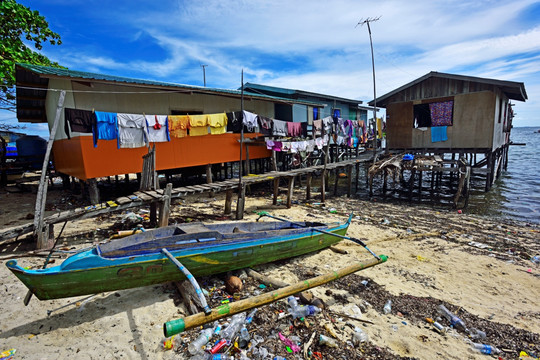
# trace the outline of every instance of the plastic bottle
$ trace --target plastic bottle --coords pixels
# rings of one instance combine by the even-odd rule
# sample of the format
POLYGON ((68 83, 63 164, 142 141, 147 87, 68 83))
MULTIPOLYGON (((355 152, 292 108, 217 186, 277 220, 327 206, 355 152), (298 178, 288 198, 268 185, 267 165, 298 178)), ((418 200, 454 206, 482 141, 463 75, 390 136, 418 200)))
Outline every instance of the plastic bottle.
POLYGON ((357 327, 354 328, 355 332, 353 335, 352 341, 355 346, 359 346, 362 343, 368 341, 368 336, 361 328, 357 327))
POLYGON ((319 338, 319 344, 321 345, 325 345, 331 347, 337 348, 338 346, 337 342, 333 339, 324 335, 321 334, 319 338))
POLYGON ((383 309, 384 314, 389 314, 391 312, 391 308, 392 302, 391 300, 388 300, 384 306, 383 309))
POLYGON ((500 352, 500 350, 493 346, 484 344, 477 343, 473 343, 473 350, 474 350, 483 354, 491 355, 492 354, 499 354, 500 352))
POLYGON ((240 326, 244 323, 246 316, 245 312, 242 313, 234 315, 229 325, 221 332, 221 336, 223 339, 232 340, 237 332, 240 330, 240 326))
POLYGON ((226 354, 216 354, 211 357, 212 360, 234 360, 234 357, 226 354))
POLYGON ((211 360, 212 358, 212 354, 204 353, 198 353, 196 354, 189 359, 191 360, 211 360))
POLYGON ((298 306, 289 310, 289 311, 293 317, 294 318, 299 318, 314 315, 321 311, 321 309, 315 306, 311 305, 308 305, 304 306, 298 306))
POLYGON ((468 332, 468 330, 463 321, 458 317, 448 310, 445 306, 441 304, 438 308, 437 311, 443 316, 447 318, 450 323, 451 326, 455 328, 460 328, 465 331, 468 332))
POLYGON ((256 307, 255 309, 248 314, 245 321, 246 324, 250 324, 252 321, 254 316, 258 310, 256 307))
POLYGON ((298 306, 298 303, 295 297, 293 296, 289 296, 287 300, 288 302, 288 304, 290 308, 294 308, 298 306))
POLYGON ((483 331, 473 328, 469 333, 470 337, 475 340, 480 339, 485 339, 486 337, 486 333, 483 331))
POLYGON ((286 360, 286 358, 281 356, 276 356, 272 359, 275 360, 286 360))
POLYGON ((214 331, 213 328, 205 328, 207 329, 203 329, 198 337, 188 345, 188 350, 191 355, 193 355, 202 351, 202 347, 208 343, 214 331))

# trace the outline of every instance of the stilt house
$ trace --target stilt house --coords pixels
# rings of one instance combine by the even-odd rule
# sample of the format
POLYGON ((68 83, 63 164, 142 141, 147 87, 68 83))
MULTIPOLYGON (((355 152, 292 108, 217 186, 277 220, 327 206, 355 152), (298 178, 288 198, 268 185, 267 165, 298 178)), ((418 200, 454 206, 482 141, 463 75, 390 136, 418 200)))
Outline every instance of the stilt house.
POLYGON ((464 155, 470 162, 474 171, 485 166, 487 170, 486 191, 490 187, 493 181, 507 164, 513 113, 511 100, 527 101, 524 83, 435 72, 431 72, 376 99, 376 106, 386 108, 387 142, 387 149, 392 152, 402 151, 416 153, 449 154, 453 158, 464 155))

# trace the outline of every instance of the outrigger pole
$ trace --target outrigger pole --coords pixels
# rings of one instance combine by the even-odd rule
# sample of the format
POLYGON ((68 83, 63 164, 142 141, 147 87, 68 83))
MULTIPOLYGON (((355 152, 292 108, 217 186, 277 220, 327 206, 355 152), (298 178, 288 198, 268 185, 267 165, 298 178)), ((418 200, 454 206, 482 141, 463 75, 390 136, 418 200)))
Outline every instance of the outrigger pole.
MULTIPOLYGON (((312 226, 312 230, 323 233, 329 235, 345 239, 352 241, 362 246, 378 260, 381 260, 380 257, 367 247, 367 246, 362 240, 342 235, 337 234, 313 227, 312 226)), ((291 221, 287 219, 282 218, 271 215, 264 211, 257 213, 259 216, 256 221, 258 222, 261 217, 265 216, 276 219, 282 221, 288 222, 294 225, 302 227, 308 227, 302 224, 291 221)), ((351 212, 348 222, 350 223, 352 216, 351 212)))
POLYGON ((222 305, 213 309, 211 313, 207 315, 202 312, 188 316, 184 318, 174 320, 164 323, 163 328, 165 336, 169 337, 210 322, 258 307, 263 306, 314 287, 319 286, 353 273, 382 263, 388 260, 386 255, 381 256, 366 262, 357 262, 344 268, 306 280, 272 291, 250 298, 222 305))

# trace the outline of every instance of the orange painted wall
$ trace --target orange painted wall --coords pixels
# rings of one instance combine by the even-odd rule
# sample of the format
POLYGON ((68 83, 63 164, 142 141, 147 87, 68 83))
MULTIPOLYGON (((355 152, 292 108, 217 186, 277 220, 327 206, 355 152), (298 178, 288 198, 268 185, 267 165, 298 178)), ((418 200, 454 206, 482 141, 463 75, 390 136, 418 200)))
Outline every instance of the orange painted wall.
MULTIPOLYGON (((92 178, 142 172, 142 156, 147 153, 147 148, 123 149, 118 149, 116 140, 105 141, 100 140, 94 149, 92 136, 82 136, 69 139, 56 140, 53 145, 53 152, 55 169, 59 172, 84 180, 92 178)), ((218 135, 192 136, 181 138, 171 138, 171 142, 161 143, 156 143, 156 170, 162 170, 238 161, 240 149, 239 139, 241 134, 226 133, 218 135)), ((272 153, 263 146, 249 146, 250 159, 270 157, 272 153)), ((253 138, 259 134, 245 134, 245 138, 253 138)), ((244 148, 242 159, 246 159, 246 152, 244 148)))

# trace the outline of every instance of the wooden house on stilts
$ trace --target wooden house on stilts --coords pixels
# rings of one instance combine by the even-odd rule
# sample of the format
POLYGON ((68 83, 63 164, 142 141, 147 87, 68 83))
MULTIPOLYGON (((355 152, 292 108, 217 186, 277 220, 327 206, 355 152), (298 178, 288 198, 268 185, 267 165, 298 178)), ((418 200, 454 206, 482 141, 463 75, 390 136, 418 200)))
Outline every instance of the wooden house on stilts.
POLYGON ((486 174, 485 190, 488 191, 501 172, 507 165, 513 114, 511 100, 527 101, 527 94, 523 83, 435 72, 431 72, 376 99, 376 106, 386 108, 386 120, 387 150, 394 153, 401 151, 418 154, 436 154, 453 159, 461 157, 466 158, 470 164, 472 172, 486 174))

